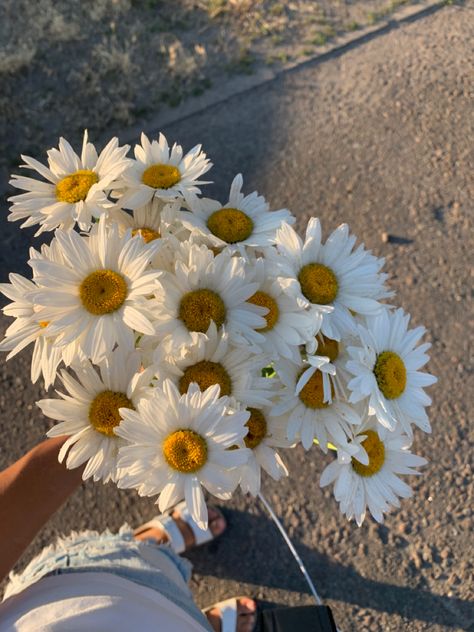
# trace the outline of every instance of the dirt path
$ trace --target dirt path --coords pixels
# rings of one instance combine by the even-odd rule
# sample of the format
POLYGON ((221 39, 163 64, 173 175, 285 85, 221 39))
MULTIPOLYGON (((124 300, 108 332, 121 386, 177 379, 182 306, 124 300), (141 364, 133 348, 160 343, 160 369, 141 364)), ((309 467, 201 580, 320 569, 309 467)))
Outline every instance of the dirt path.
MULTIPOLYGON (((333 607, 341 630, 411 632, 468 630, 472 624, 472 523, 473 489, 469 463, 474 443, 467 416, 473 405, 473 386, 468 357, 472 357, 472 329, 468 330, 472 306, 469 296, 469 271, 473 248, 473 78, 474 4, 447 7, 430 16, 381 35, 322 64, 310 63, 246 94, 237 96, 165 129, 166 134, 189 147, 201 141, 217 165, 211 173, 218 185, 209 192, 222 195, 234 173, 242 170, 247 189, 257 187, 277 208, 287 204, 302 221, 318 213, 327 232, 345 220, 376 254, 385 256, 400 303, 413 313, 413 323, 427 326, 433 346, 430 370, 441 378, 433 390, 432 437, 417 435, 416 449, 431 461, 424 477, 414 482, 415 496, 381 526, 369 522, 360 529, 342 519, 330 494, 319 490, 317 481, 324 464, 319 452, 293 451, 290 460, 291 478, 280 485, 265 483, 264 491, 286 523, 321 593, 333 607), (382 240, 383 232, 393 236, 387 243, 382 240)), ((192 556, 196 571, 192 586, 202 605, 233 594, 250 594, 289 604, 311 603, 302 579, 274 529, 255 502, 238 496, 226 507, 231 529, 222 540, 192 556)), ((28 382, 29 357, 25 354, 18 362, 0 365, 0 417, 3 463, 10 461, 41 437, 49 422, 30 412, 41 393, 28 382)), ((133 523, 152 512, 151 503, 112 488, 87 483, 42 533, 31 552, 49 540, 52 534, 75 528, 117 528, 125 519, 133 523)), ((28 235, 4 224, 1 270, 25 270, 28 235)))

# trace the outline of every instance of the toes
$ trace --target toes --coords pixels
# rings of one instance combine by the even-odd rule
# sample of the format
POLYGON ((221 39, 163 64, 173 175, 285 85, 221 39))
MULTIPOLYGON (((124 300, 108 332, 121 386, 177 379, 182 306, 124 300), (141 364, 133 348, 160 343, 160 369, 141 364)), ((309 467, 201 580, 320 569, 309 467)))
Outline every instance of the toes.
POLYGON ((214 537, 216 537, 222 534, 226 528, 227 524, 221 512, 214 508, 208 508, 209 528, 214 537))
POLYGON ((237 602, 237 610, 238 614, 246 615, 255 614, 257 607, 255 600, 247 597, 240 597, 237 602))
POLYGON ((188 550, 195 546, 195 538, 194 533, 190 525, 180 517, 179 511, 174 510, 171 515, 182 535, 185 543, 185 549, 188 550))
POLYGON ((251 632, 255 626, 257 605, 254 600, 246 597, 238 598, 237 605, 238 620, 237 627, 237 632, 251 632))
POLYGON ((213 608, 205 613, 208 620, 214 632, 221 632, 221 614, 219 609, 213 608))
MULTIPOLYGON (((220 511, 214 508, 208 508, 209 528, 213 536, 216 537, 222 534, 226 528, 226 522, 220 511)), ((192 529, 189 524, 181 519, 179 512, 175 511, 171 514, 183 536, 185 541, 186 549, 192 548, 195 544, 195 537, 192 529)))
MULTIPOLYGON (((180 517, 179 511, 173 510, 171 515, 182 535, 184 539, 186 550, 191 549, 195 544, 195 538, 194 533, 190 525, 180 517)), ((209 528, 213 536, 216 537, 220 535, 225 531, 227 524, 221 512, 215 508, 208 508, 209 524, 209 528)), ((155 528, 147 528, 139 527, 134 532, 135 539, 140 540, 145 540, 151 538, 155 539, 159 543, 169 540, 163 530, 155 528)))
MULTIPOLYGON (((257 606, 256 602, 252 599, 245 597, 241 597, 237 599, 237 612, 238 616, 237 621, 237 632, 252 632, 255 625, 257 606)), ((205 613, 211 626, 215 632, 220 632, 221 628, 222 614, 219 608, 213 608, 205 613)))

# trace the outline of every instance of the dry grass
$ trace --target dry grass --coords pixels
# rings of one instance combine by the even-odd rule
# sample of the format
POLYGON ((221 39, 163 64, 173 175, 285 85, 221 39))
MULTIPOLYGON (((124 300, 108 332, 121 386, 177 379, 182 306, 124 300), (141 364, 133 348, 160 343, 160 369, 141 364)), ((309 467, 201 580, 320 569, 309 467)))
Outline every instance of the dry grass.
POLYGON ((384 17, 400 5, 413 0, 195 0, 63 0, 59 3, 52 0, 3 0, 0 7, 0 139, 2 150, 0 161, 0 178, 4 178, 18 160, 18 153, 40 154, 63 134, 77 143, 85 126, 94 137, 132 124, 157 112, 162 104, 175 105, 236 73, 251 73, 261 64, 277 65, 315 53, 338 33, 359 28, 384 17))

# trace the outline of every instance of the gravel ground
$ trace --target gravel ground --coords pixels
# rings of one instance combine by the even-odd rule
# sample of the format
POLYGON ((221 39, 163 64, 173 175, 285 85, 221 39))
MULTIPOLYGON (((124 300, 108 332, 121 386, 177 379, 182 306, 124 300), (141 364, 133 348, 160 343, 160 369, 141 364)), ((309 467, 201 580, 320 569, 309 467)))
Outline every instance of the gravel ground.
MULTIPOLYGON (((234 173, 242 170, 248 191, 255 187, 267 196, 274 207, 290 206, 302 225, 310 215, 319 215, 327 232, 345 220, 376 254, 385 256, 398 302, 413 313, 413 325, 425 324, 433 347, 429 370, 439 376, 439 383, 431 389, 433 435, 416 435, 415 450, 431 460, 424 477, 411 481, 416 494, 381 526, 369 521, 359 529, 341 516, 329 491, 320 491, 317 480, 326 462, 318 451, 293 450, 289 457, 291 477, 279 485, 265 481, 264 492, 286 524, 323 597, 332 605, 339 627, 345 631, 449 631, 473 629, 472 584, 473 565, 472 526, 473 490, 470 461, 474 440, 467 416, 473 404, 471 302, 469 293, 473 243, 473 77, 474 5, 469 1, 462 7, 450 6, 420 20, 386 32, 321 63, 310 62, 268 83, 167 127, 164 131, 187 147, 201 141, 217 165, 210 173, 219 185, 208 187, 211 194, 224 195, 234 173)), ((286 604, 309 604, 310 594, 272 524, 255 501, 238 495, 224 507, 230 525, 226 536, 190 556, 196 567, 192 586, 199 604, 204 605, 233 594, 248 594, 286 604)), ((0 465, 9 463, 40 439, 50 423, 34 410, 34 401, 45 394, 28 382, 29 356, 26 352, 18 360, 0 366, 0 426, 2 434, 0 465)), ((135 524, 152 513, 152 503, 108 486, 86 483, 32 544, 25 561, 56 534, 79 528, 117 527, 125 520, 135 524)), ((31 234, 3 221, 0 266, 3 279, 10 270, 26 273, 27 248, 33 241, 31 234)))

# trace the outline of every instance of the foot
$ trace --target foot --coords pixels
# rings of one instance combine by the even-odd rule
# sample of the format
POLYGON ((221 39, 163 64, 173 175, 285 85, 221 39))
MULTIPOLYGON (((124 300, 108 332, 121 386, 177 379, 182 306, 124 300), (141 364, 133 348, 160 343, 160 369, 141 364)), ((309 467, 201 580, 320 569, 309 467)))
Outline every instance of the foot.
MULTIPOLYGON (((255 601, 246 597, 237 598, 237 623, 236 632, 251 632, 255 626, 256 618, 257 605, 255 601)), ((209 610, 205 613, 214 632, 221 632, 221 614, 219 608, 215 607, 209 610)))
MULTIPOLYGON (((134 532, 135 539, 140 540, 154 539, 158 544, 165 543, 169 540, 165 531, 155 527, 138 527, 134 532)), ((186 551, 193 548, 195 544, 195 538, 192 529, 185 521, 181 519, 179 511, 175 510, 170 514, 179 529, 184 539, 186 551)), ((209 528, 214 537, 221 535, 226 528, 226 522, 221 512, 214 508, 208 506, 209 528)))

